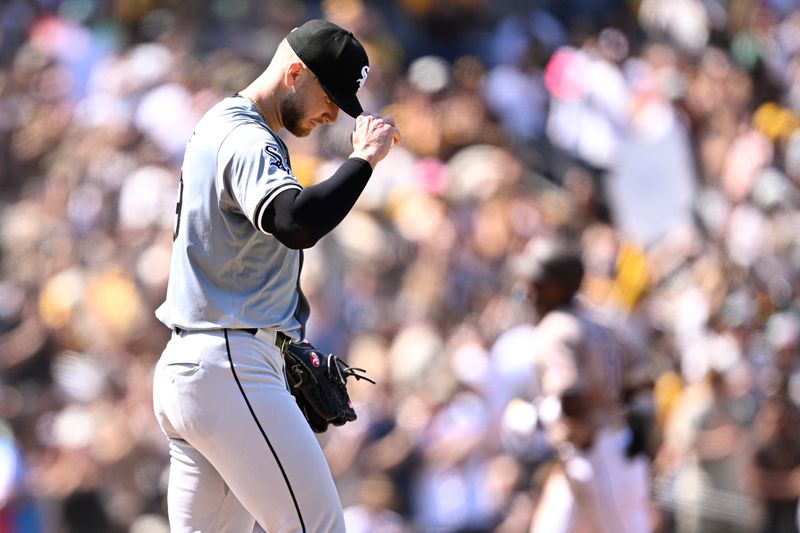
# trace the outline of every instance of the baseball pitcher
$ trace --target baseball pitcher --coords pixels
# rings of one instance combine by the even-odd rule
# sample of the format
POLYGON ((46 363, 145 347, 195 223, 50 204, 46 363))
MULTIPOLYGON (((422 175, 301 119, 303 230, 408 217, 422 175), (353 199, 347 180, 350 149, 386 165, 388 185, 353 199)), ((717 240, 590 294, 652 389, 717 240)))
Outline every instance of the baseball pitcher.
POLYGON ((356 418, 347 398, 345 380, 358 372, 303 339, 309 308, 299 284, 304 249, 312 246, 344 219, 365 187, 376 165, 401 137, 389 118, 364 113, 356 95, 370 73, 367 53, 352 33, 328 21, 313 20, 292 31, 279 45, 266 70, 244 90, 219 102, 200 119, 186 148, 175 215, 174 241, 166 299, 155 314, 173 332, 154 371, 154 412, 168 440, 171 459, 168 494, 168 513, 172 533, 250 533, 256 521, 269 532, 344 532, 342 507, 322 450, 314 434, 356 418), (276 133, 284 128, 297 137, 307 136, 317 125, 334 123, 340 110, 356 118, 351 156, 325 181, 303 189, 293 174, 288 149, 276 133))

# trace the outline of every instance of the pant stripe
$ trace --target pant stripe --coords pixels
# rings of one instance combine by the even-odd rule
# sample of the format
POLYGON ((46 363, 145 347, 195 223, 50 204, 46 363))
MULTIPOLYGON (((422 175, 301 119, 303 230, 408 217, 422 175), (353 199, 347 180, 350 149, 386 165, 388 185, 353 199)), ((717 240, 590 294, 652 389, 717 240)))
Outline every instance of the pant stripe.
POLYGON ((228 330, 224 329, 225 340, 228 358, 235 381, 255 422, 271 452, 282 474, 298 515, 303 533, 305 533, 306 529, 298 503, 290 482, 282 464, 264 429, 256 415, 247 397, 236 372, 232 358, 228 334, 228 330))

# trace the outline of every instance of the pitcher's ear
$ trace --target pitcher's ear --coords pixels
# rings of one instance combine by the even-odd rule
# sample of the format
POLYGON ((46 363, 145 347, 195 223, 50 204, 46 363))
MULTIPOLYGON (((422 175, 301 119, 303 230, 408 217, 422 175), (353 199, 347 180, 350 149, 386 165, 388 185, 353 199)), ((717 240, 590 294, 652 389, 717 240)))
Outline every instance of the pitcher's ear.
POLYGON ((287 87, 294 87, 296 84, 298 79, 303 71, 307 67, 300 61, 291 61, 287 66, 284 75, 284 82, 287 87))

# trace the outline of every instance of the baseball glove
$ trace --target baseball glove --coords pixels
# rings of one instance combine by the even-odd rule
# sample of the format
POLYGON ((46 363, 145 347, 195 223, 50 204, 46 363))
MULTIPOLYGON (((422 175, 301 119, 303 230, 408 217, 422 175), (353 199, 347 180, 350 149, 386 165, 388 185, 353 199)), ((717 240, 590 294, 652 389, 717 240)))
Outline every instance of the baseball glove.
POLYGON ((373 380, 363 375, 364 369, 350 367, 336 356, 332 354, 324 355, 306 340, 299 342, 287 342, 282 349, 286 364, 286 371, 291 391, 313 431, 317 433, 324 433, 330 424, 340 426, 357 418, 347 391, 347 378, 352 376, 358 380, 365 380, 375 384, 373 380))

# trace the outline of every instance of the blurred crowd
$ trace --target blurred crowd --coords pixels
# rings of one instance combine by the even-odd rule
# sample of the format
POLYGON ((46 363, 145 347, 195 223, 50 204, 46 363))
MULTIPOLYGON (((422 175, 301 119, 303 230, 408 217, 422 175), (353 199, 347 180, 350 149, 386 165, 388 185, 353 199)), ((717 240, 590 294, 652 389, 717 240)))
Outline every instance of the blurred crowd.
MULTIPOLYGON (((528 532, 553 451, 541 432, 531 386, 530 355, 496 342, 503 332, 536 318, 510 267, 532 238, 560 235, 580 244, 586 269, 580 300, 609 318, 643 352, 653 411, 646 424, 652 530, 665 532, 796 531, 800 475, 800 131, 800 1, 796 0, 326 0, 318 3, 295 0, 6 0, 0 4, 0 532, 160 533, 168 531, 164 510, 168 450, 151 411, 151 371, 170 333, 152 314, 164 297, 181 154, 196 121, 214 102, 243 88, 263 70, 281 37, 308 18, 326 17, 352 30, 366 46, 371 64, 369 81, 359 94, 365 108, 393 116, 405 138, 377 169, 357 206, 337 229, 307 253, 302 282, 312 307, 308 338, 367 371, 379 384, 351 384, 359 420, 333 431, 325 447, 352 532, 528 532)), ((297 178, 307 185, 326 178, 348 154, 353 120, 341 113, 338 122, 303 140, 285 136, 297 178)))

